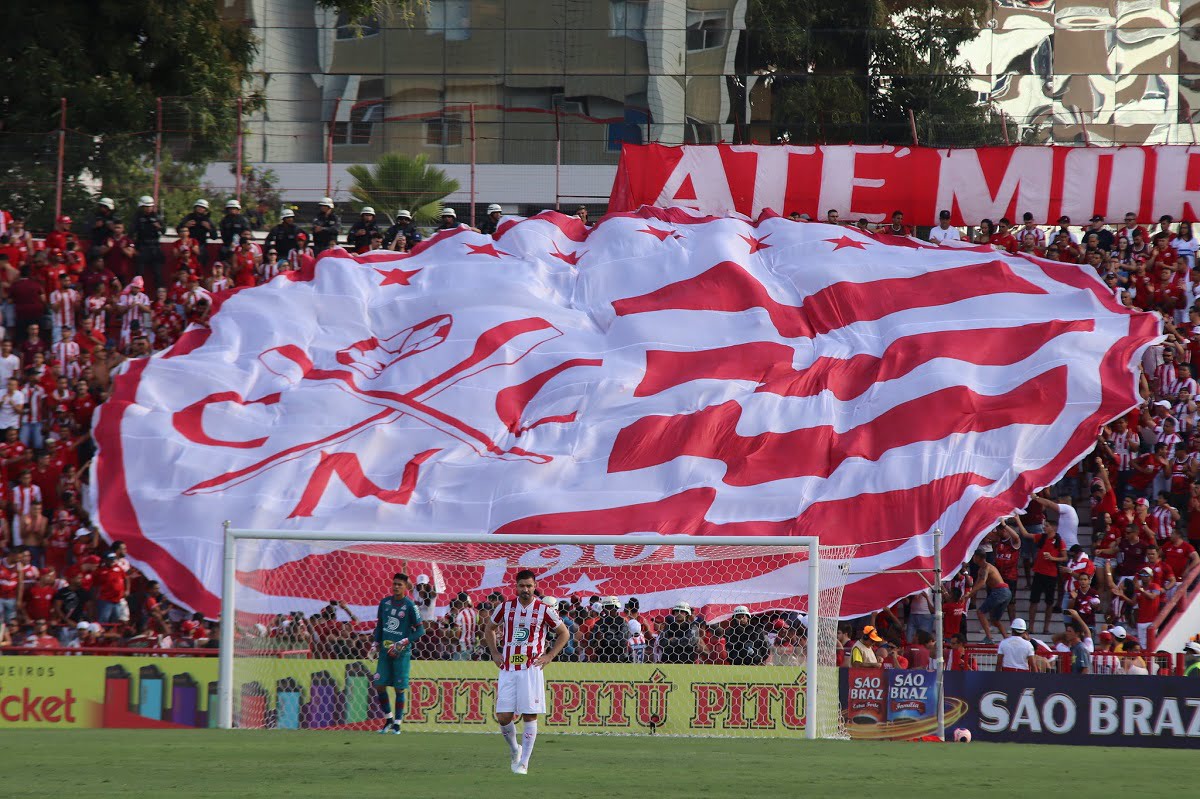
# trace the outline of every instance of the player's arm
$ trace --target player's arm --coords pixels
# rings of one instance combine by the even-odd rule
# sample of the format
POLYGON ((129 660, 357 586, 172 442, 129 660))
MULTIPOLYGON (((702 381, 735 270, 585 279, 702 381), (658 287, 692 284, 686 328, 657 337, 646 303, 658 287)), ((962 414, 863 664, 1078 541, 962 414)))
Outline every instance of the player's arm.
POLYGON ((484 615, 484 624, 483 637, 491 658, 494 663, 498 666, 503 666, 503 661, 497 647, 496 638, 496 633, 497 625, 490 613, 484 615))
POLYGON ((560 620, 554 629, 556 637, 553 646, 547 651, 538 656, 534 661, 534 665, 538 667, 542 667, 553 661, 561 652, 564 649, 570 638, 569 631, 565 623, 560 620))
POLYGON ((416 606, 411 599, 408 600, 408 610, 410 622, 409 627, 409 636, 410 645, 422 636, 425 632, 424 623, 416 606))
POLYGON ((383 621, 384 607, 383 600, 378 604, 376 624, 372 636, 373 643, 375 647, 382 647, 384 626, 383 621))

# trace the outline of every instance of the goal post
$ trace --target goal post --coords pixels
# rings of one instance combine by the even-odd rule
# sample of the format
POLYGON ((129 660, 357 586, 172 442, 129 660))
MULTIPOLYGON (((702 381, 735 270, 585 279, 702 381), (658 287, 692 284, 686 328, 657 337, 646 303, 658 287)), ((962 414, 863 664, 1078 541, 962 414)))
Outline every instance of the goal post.
MULTIPOLYGON (((794 681, 803 686, 803 737, 837 737, 840 724, 836 662, 836 635, 842 591, 856 547, 823 547, 817 537, 658 535, 654 534, 557 536, 526 534, 402 533, 387 531, 337 531, 240 529, 227 522, 224 527, 219 666, 216 726, 227 730, 240 724, 234 707, 247 685, 235 671, 236 663, 255 663, 261 670, 252 683, 261 694, 282 673, 261 665, 264 648, 246 640, 246 628, 264 629, 262 622, 291 605, 275 583, 270 591, 263 590, 261 575, 281 565, 345 555, 390 558, 395 572, 411 561, 432 565, 436 577, 439 565, 448 570, 470 568, 487 573, 487 580, 472 579, 472 591, 500 589, 510 599, 512 573, 527 566, 538 572, 542 553, 566 550, 585 552, 584 561, 605 583, 605 566, 618 563, 617 570, 643 561, 657 568, 685 568, 698 584, 681 584, 675 575, 669 590, 649 590, 655 596, 694 596, 723 610, 703 624, 732 623, 731 609, 745 604, 754 607, 760 624, 770 617, 790 614, 800 624, 802 645, 788 649, 793 671, 804 673, 794 681), (764 573, 774 579, 767 589, 755 587, 764 573), (501 558, 479 556, 480 552, 505 554, 501 558), (737 588, 726 588, 720 581, 725 577, 737 588), (507 574, 503 586, 496 579, 507 574)), ((608 661, 572 664, 582 675, 590 665, 602 670, 608 661)), ((313 599, 334 593, 310 586, 304 595, 313 599)), ((374 603, 387 592, 388 586, 376 581, 374 603)), ((373 671, 360 652, 340 656, 361 662, 373 671)), ((357 692, 360 708, 367 689, 363 681, 357 692)), ((780 690, 800 691, 794 684, 779 685, 780 690)), ((658 663, 659 650, 644 661, 658 663)), ((365 615, 369 604, 365 599, 359 607, 365 615)), ((366 676, 362 666, 355 664, 356 674, 366 676)), ((313 570, 315 582, 321 580, 319 568, 313 570)), ((669 613, 670 604, 656 610, 669 613)), ((771 642, 782 640, 772 633, 771 642)))

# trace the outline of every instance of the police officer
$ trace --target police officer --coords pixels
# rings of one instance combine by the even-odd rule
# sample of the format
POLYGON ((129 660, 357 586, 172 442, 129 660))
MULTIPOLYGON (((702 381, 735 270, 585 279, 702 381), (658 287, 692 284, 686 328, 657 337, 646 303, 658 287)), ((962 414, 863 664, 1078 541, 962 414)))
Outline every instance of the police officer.
POLYGON ((176 228, 189 228, 192 239, 196 241, 199 247, 201 263, 208 264, 208 241, 217 239, 218 233, 209 215, 209 202, 204 199, 198 199, 194 204, 193 211, 182 219, 176 228))
POLYGON ((286 261, 291 252, 297 247, 297 238, 301 230, 295 223, 295 212, 291 209, 284 209, 281 214, 281 222, 269 231, 263 251, 274 249, 277 253, 281 262, 286 261))
POLYGON ((163 222, 156 211, 153 197, 143 195, 139 200, 139 206, 132 223, 132 235, 136 251, 136 274, 146 279, 153 279, 155 287, 164 287, 163 272, 164 258, 160 245, 160 238, 164 230, 163 222))
POLYGON ((454 209, 450 207, 445 207, 441 209, 440 217, 441 221, 436 230, 449 230, 457 228, 459 224, 456 217, 456 213, 454 209))
POLYGON ((334 204, 332 198, 324 197, 318 204, 319 211, 316 217, 312 220, 311 228, 314 251, 318 253, 326 249, 336 246, 338 236, 340 232, 340 220, 334 211, 334 204))
POLYGON ((91 248, 102 247, 114 233, 114 229, 117 219, 114 213, 115 203, 111 198, 104 197, 99 200, 96 213, 93 217, 90 230, 91 248))
POLYGON ((347 243, 355 252, 362 253, 368 250, 372 236, 380 231, 375 222, 375 209, 370 206, 364 206, 360 213, 360 220, 351 227, 347 234, 347 243))
POLYGON ((423 239, 414 224, 411 213, 407 210, 402 209, 397 211, 395 223, 388 229, 384 235, 383 243, 385 248, 402 251, 408 251, 423 239), (396 246, 397 236, 404 236, 403 246, 396 246))
POLYGON ((502 214, 502 209, 500 205, 493 203, 488 206, 487 211, 487 215, 481 224, 479 229, 482 234, 493 235, 496 233, 502 214))
POLYGON ((225 204, 225 213, 219 225, 219 232, 223 244, 222 255, 223 260, 228 260, 232 255, 234 248, 240 240, 242 234, 250 232, 251 226, 242 212, 242 204, 236 199, 229 199, 225 204))
POLYGON ((731 665, 760 665, 765 662, 770 653, 764 630, 757 625, 753 624, 747 607, 740 605, 734 608, 733 615, 724 633, 727 656, 731 665))

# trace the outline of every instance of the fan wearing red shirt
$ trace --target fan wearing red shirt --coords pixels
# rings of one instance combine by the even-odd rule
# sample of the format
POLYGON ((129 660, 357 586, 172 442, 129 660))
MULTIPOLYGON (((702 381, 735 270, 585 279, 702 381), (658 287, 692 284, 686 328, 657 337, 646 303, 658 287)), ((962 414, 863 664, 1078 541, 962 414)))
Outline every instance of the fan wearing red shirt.
POLYGON ((45 545, 45 561, 48 567, 61 574, 66 572, 76 525, 69 522, 64 523, 56 520, 51 526, 45 545))
POLYGON ((73 221, 69 216, 63 215, 56 220, 55 229, 47 234, 45 238, 45 246, 48 251, 66 251, 68 241, 74 241, 78 247, 78 242, 74 233, 69 230, 73 221))
POLYGON ((1167 458, 1167 443, 1159 443, 1154 446, 1153 452, 1141 456, 1133 462, 1133 469, 1128 481, 1129 488, 1139 497, 1147 497, 1152 483, 1159 474, 1168 471, 1170 467, 1167 458))
POLYGON ((133 240, 125 234, 124 224, 120 222, 114 222, 113 231, 101 248, 106 268, 118 277, 124 283, 128 282, 133 276, 133 260, 136 254, 133 240))
POLYGON ((31 471, 33 482, 40 489, 44 508, 50 513, 57 510, 59 502, 58 491, 59 482, 61 475, 61 470, 54 467, 50 462, 50 456, 48 452, 43 452, 37 459, 36 465, 31 471))
POLYGON ((76 396, 71 405, 71 412, 80 430, 86 431, 91 429, 92 418, 97 405, 89 390, 85 380, 80 380, 76 385, 76 396))
MULTIPOLYGON (((94 586, 98 567, 100 563, 100 558, 93 554, 88 554, 80 558, 75 565, 69 567, 65 575, 70 582, 76 575, 80 577, 82 591, 91 592, 94 586)), ((77 537, 76 542, 80 541, 77 537)))
POLYGON ((59 648, 61 645, 56 637, 50 634, 47 621, 40 620, 35 623, 35 627, 34 631, 26 640, 25 646, 29 648, 38 649, 52 649, 59 648))
POLYGON ((1161 550, 1157 547, 1152 547, 1147 550, 1146 557, 1146 564, 1142 570, 1149 569, 1151 580, 1163 588, 1165 593, 1169 593, 1176 582, 1176 576, 1172 569, 1161 559, 1161 550))
POLYGON ((1200 556, 1195 548, 1186 538, 1183 529, 1175 529, 1163 549, 1163 560, 1171 569, 1174 574, 1181 577, 1195 564, 1200 561, 1200 556))
POLYGON ((34 585, 27 587, 25 594, 25 611, 29 619, 34 621, 50 619, 52 611, 54 595, 57 589, 54 584, 55 574, 53 570, 47 569, 34 585))
POLYGON ((969 654, 966 648, 967 643, 965 635, 960 633, 950 636, 950 649, 946 662, 946 669, 954 671, 978 671, 978 665, 975 658, 969 654))
POLYGON ((1036 607, 1041 599, 1044 603, 1043 632, 1048 633, 1051 616, 1053 612, 1058 584, 1059 565, 1067 561, 1065 546, 1053 522, 1046 520, 1044 524, 1045 532, 1035 535, 1023 530, 1023 535, 1032 540, 1036 551, 1032 568, 1033 576, 1031 584, 1029 617, 1031 624, 1036 618, 1036 607))
POLYGON ((1153 581, 1153 570, 1148 567, 1144 567, 1137 573, 1134 588, 1136 607, 1136 618, 1139 644, 1144 648, 1149 645, 1147 638, 1149 629, 1157 617, 1162 605, 1164 592, 1161 585, 1153 581))
POLYGON ((1122 577, 1132 576, 1145 565, 1146 551, 1153 545, 1153 538, 1132 524, 1118 543, 1119 563, 1117 570, 1117 574, 1122 577))
POLYGON ((127 598, 128 590, 128 574, 116 562, 116 555, 110 551, 104 556, 102 564, 96 573, 96 605, 97 621, 102 624, 109 624, 121 621, 122 610, 120 603, 127 598))

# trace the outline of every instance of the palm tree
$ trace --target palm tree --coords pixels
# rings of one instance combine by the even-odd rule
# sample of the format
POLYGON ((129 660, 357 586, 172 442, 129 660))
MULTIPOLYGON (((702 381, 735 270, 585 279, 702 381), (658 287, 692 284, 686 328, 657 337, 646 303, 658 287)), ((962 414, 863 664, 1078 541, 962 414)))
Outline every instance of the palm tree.
POLYGON ((381 215, 389 218, 398 209, 404 208, 410 210, 416 222, 429 222, 436 219, 445 197, 459 189, 459 183, 440 169, 430 166, 425 155, 408 156, 396 153, 382 155, 373 166, 353 165, 346 170, 356 180, 350 194, 361 203, 374 207, 381 215))

